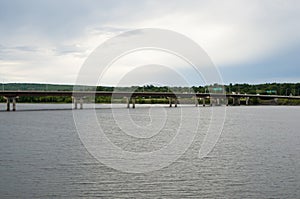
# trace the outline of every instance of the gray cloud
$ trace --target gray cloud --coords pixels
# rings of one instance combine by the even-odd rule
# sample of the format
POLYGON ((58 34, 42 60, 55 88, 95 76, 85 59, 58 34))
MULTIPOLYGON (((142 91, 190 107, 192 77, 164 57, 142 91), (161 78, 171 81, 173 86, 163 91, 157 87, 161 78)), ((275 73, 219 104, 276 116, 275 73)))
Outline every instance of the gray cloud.
MULTIPOLYGON (((69 0, 61 1, 55 0, 41 1, 29 0, 25 1, 9 0, 1 0, 0 5, 0 60, 4 60, 0 65, 1 75, 8 79, 17 79, 13 77, 21 70, 11 71, 14 69, 7 70, 6 64, 18 62, 19 69, 23 67, 27 72, 31 68, 42 68, 41 71, 54 71, 65 67, 64 73, 69 73, 73 77, 77 75, 72 68, 75 62, 78 69, 86 56, 98 45, 106 39, 122 32, 138 28, 164 28, 173 30, 186 35, 200 44, 223 71, 228 70, 235 71, 239 70, 250 71, 253 63, 257 66, 268 64, 268 70, 281 71, 277 68, 288 63, 290 71, 295 71, 299 63, 297 58, 300 51, 297 47, 300 43, 300 27, 299 23, 300 13, 300 2, 296 0, 270 0, 260 1, 256 0, 242 1, 237 0, 221 1, 182 1, 178 0, 165 2, 148 0, 142 1, 123 1, 119 0, 107 1, 76 1, 69 0), (277 58, 284 54, 289 58, 277 58), (286 60, 281 66, 276 63, 286 60), (289 52, 289 57, 285 52, 289 52)), ((32 72, 32 77, 28 74, 24 80, 39 79, 38 73, 32 72)), ((228 73, 223 73, 229 81, 235 81, 233 76, 228 73)), ((253 73, 252 79, 263 79, 260 74, 253 73)), ((46 73, 44 77, 45 81, 55 81, 54 75, 47 79, 46 73)), ((246 73, 239 78, 249 79, 246 73)), ((285 76, 293 75, 293 80, 295 75, 287 72, 285 76)), ((272 73, 273 77, 281 75, 272 73)), ((68 78, 69 84, 72 78, 68 78)))
POLYGON ((85 54, 86 49, 77 45, 73 45, 75 44, 71 45, 59 45, 57 46, 53 49, 52 49, 55 54, 59 56, 68 55, 66 54, 71 54, 79 56, 87 56, 86 52, 85 54))
POLYGON ((123 32, 131 30, 132 29, 126 28, 125 28, 114 26, 98 26, 100 27, 95 27, 90 29, 90 32, 94 34, 109 34, 107 33, 119 34, 123 32))
POLYGON ((0 45, 0 52, 4 52, 17 51, 32 52, 36 52, 39 51, 38 47, 34 46, 29 46, 25 45, 19 46, 8 46, 0 45))

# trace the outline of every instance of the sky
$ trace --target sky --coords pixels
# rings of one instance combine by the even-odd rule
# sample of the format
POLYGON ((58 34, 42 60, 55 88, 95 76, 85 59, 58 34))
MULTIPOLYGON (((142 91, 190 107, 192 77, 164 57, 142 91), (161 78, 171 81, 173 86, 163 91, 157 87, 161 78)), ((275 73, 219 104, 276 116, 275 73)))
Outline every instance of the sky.
MULTIPOLYGON (((207 54, 218 69, 223 83, 249 83, 254 84, 272 82, 300 82, 300 1, 296 0, 228 0, 224 1, 210 0, 180 1, 130 0, 126 1, 116 0, 83 1, 75 0, 46 0, 42 1, 34 0, 0 0, 0 82, 18 82, 74 84, 84 62, 95 49, 104 42, 125 32, 145 28, 155 28, 171 30, 186 36, 198 44, 207 54)), ((194 69, 188 64, 172 55, 163 52, 143 51, 130 54, 113 63, 107 72, 99 82, 103 85, 116 85, 120 82, 127 82, 123 84, 139 84, 176 85, 176 79, 178 75, 189 80, 189 84, 196 85, 206 84, 201 77, 195 75, 194 69)))

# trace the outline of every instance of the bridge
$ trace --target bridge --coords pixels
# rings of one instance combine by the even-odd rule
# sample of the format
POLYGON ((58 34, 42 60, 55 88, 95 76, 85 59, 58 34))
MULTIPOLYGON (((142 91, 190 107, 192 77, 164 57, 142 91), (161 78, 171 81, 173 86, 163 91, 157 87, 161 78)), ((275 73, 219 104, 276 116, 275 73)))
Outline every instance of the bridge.
POLYGON ((12 110, 16 112, 16 105, 18 97, 34 97, 57 96, 72 97, 74 105, 74 109, 78 109, 78 102, 80 105, 80 109, 83 109, 84 98, 89 97, 106 96, 110 96, 122 98, 126 98, 127 108, 130 108, 130 101, 132 104, 132 108, 135 108, 135 98, 140 97, 161 97, 169 99, 169 106, 172 107, 173 102, 175 107, 177 107, 179 97, 180 98, 194 98, 196 107, 199 103, 199 99, 202 100, 203 106, 205 106, 205 99, 209 99, 209 105, 221 105, 221 101, 223 101, 223 104, 229 105, 229 98, 232 98, 232 105, 240 105, 240 99, 244 98, 246 103, 244 104, 249 105, 249 98, 272 99, 293 99, 300 100, 300 96, 293 96, 271 95, 266 95, 244 94, 234 94, 212 93, 183 93, 161 92, 122 92, 112 91, 108 92, 100 91, 0 91, 0 95, 6 99, 7 111, 10 111, 10 104, 13 104, 12 110))

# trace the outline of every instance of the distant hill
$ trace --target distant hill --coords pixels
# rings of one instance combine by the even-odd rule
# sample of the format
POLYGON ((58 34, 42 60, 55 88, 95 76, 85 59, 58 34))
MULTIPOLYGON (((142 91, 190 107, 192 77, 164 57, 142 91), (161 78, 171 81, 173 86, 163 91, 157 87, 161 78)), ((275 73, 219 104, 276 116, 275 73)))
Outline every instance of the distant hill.
MULTIPOLYGON (((26 83, 7 83, 9 84, 4 84, 4 88, 6 90, 37 90, 60 91, 72 91, 73 89, 73 85, 64 85, 48 84, 44 84, 26 83)), ((3 88, 3 87, 1 87, 1 91, 3 88)))

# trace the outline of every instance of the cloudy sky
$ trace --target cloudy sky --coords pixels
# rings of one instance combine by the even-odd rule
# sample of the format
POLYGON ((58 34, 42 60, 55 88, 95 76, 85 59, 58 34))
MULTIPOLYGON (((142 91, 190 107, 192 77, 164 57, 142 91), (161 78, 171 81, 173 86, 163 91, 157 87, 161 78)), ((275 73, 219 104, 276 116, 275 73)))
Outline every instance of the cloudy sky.
MULTIPOLYGON (((153 28, 168 29, 185 35, 200 45, 218 68, 225 83, 300 82, 300 0, 259 0, 195 1, 160 1, 144 0, 129 1, 101 0, 97 1, 87 0, 46 0, 42 1, 34 0, 19 1, 9 0, 0 0, 0 82, 19 82, 62 83, 73 84, 83 63, 92 51, 104 41, 127 31, 142 28, 153 28)), ((174 77, 164 66, 162 70, 157 69, 157 65, 169 65, 169 67, 180 67, 195 86, 201 83, 193 74, 191 67, 161 52, 138 52, 115 62, 101 83, 107 85, 114 85, 120 75, 121 68, 126 66, 147 65, 144 69, 131 69, 122 73, 130 74, 131 79, 153 73, 153 69, 160 74, 161 82, 154 72, 152 81, 161 84, 174 84, 174 77), (156 65, 152 70, 148 68, 150 64, 156 65)), ((132 84, 144 82, 132 80, 132 84)), ((151 82, 151 77, 146 80, 151 82)))

